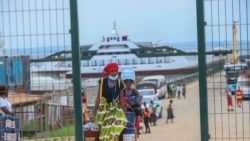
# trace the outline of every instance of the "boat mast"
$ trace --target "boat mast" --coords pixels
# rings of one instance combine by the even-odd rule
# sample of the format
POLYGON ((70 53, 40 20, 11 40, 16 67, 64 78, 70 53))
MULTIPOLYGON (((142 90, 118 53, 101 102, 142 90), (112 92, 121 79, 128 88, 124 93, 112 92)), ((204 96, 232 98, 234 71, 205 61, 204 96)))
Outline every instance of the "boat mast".
POLYGON ((233 41, 232 42, 233 46, 232 51, 232 56, 230 62, 233 63, 238 62, 237 52, 236 47, 237 46, 236 43, 237 42, 236 39, 237 29, 236 28, 236 24, 235 23, 237 22, 234 22, 232 28, 232 32, 233 30, 232 35, 233 41))
POLYGON ((113 25, 112 34, 116 34, 114 35, 118 36, 118 33, 116 27, 116 22, 114 21, 113 25))

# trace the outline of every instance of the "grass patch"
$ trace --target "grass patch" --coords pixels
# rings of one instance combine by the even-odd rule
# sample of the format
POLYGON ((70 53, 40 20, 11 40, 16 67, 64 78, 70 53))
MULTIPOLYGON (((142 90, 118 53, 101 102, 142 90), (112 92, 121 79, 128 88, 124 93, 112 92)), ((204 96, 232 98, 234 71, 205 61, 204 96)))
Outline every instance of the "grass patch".
POLYGON ((75 134, 75 126, 73 125, 67 125, 69 126, 65 126, 65 127, 54 130, 49 130, 49 137, 59 137, 70 136, 74 136, 75 134))

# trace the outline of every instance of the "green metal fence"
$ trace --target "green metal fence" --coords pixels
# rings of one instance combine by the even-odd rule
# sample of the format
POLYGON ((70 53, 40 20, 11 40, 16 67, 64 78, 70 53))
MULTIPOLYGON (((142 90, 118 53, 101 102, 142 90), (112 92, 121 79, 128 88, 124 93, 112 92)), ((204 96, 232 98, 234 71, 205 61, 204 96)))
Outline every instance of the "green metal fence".
MULTIPOLYGON (((30 62, 30 79, 25 77, 23 83, 19 83, 12 86, 10 90, 14 92, 9 98, 12 103, 18 117, 20 117, 20 135, 23 140, 63 136, 75 136, 75 140, 79 141, 83 140, 82 131, 82 124, 77 124, 82 122, 81 107, 81 102, 80 98, 81 94, 79 32, 78 23, 77 0, 0 0, 0 37, 4 39, 4 47, 1 53, 4 56, 29 56, 23 64, 30 62), (67 67, 63 70, 45 71, 53 66, 41 67, 37 71, 31 66, 43 66, 42 62, 35 62, 35 60, 63 50, 72 50, 72 61, 73 66, 67 66, 73 68, 73 80, 64 79, 65 72, 68 72, 67 67), (30 83, 30 87, 26 87, 26 83, 30 83)), ((225 91, 227 84, 236 84, 236 80, 228 80, 232 77, 220 69, 228 61, 232 61, 232 54, 226 55, 218 54, 221 58, 226 60, 226 62, 221 62, 221 65, 215 64, 211 64, 209 68, 206 68, 206 53, 209 47, 209 51, 213 50, 226 52, 236 45, 236 50, 239 60, 244 61, 248 66, 250 41, 249 37, 250 31, 250 26, 249 22, 250 16, 250 5, 248 0, 196 0, 197 22, 197 37, 198 47, 199 73, 190 74, 190 78, 195 79, 198 74, 199 79, 200 107, 200 127, 201 141, 233 141, 250 140, 250 120, 249 116, 250 106, 249 100, 243 100, 241 108, 237 106, 235 94, 232 96, 233 100, 233 107, 234 111, 228 111, 227 102, 227 98, 225 91), (233 26, 237 27, 237 33, 233 35, 233 26), (231 38, 235 36, 236 42, 231 38)), ((55 56, 49 56, 57 60, 67 56, 55 56)), ((52 65, 67 65, 60 62, 52 65)), ((180 78, 180 81, 191 81, 180 78)), ((234 73, 236 67, 233 67, 234 73)))
MULTIPOLYGON (((20 120, 20 134, 21 140, 65 136, 75 136, 75 140, 82 140, 82 124, 74 124, 77 123, 81 123, 81 112, 74 112, 77 111, 81 111, 81 99, 80 74, 76 75, 80 72, 79 63, 79 49, 77 11, 77 1, 61 0, 0 0, 0 26, 1 48, 1 57, 28 56, 28 58, 23 62, 20 60, 23 65, 24 69, 28 68, 29 71, 25 71, 24 79, 19 83, 15 83, 11 85, 9 81, 1 82, 8 86, 11 93, 9 95, 9 100, 12 104, 13 108, 20 120), (33 62, 31 60, 42 58, 59 51, 73 49, 74 60, 73 67, 74 74, 73 89, 71 80, 65 79, 66 68, 51 71, 51 68, 55 65, 66 65, 62 62, 57 64, 45 65, 41 63, 33 62), (27 83, 30 84, 30 87, 25 87, 27 83), (40 69, 34 69, 34 67, 40 67, 40 69)), ((66 56, 58 56, 54 58, 62 58, 66 56)))
MULTIPOLYGON (((249 10, 250 6, 249 1, 245 0, 203 0, 204 12, 204 20, 199 15, 197 18, 201 25, 197 30, 201 32, 205 31, 205 37, 197 40, 201 43, 199 48, 204 46, 204 39, 207 47, 212 45, 212 49, 217 49, 224 50, 233 49, 233 53, 224 57, 226 61, 225 64, 234 65, 231 67, 226 67, 225 71, 222 71, 213 75, 214 76, 205 80, 204 76, 200 76, 200 89, 204 88, 204 84, 207 84, 207 95, 203 93, 200 96, 201 109, 207 110, 205 112, 201 110, 201 121, 205 121, 201 125, 201 129, 206 128, 200 133, 204 136, 203 140, 208 140, 207 137, 212 141, 234 141, 249 140, 250 138, 249 99, 243 100, 241 107, 237 105, 236 94, 231 96, 233 104, 233 112, 228 106, 228 98, 225 91, 228 85, 234 93, 233 87, 236 87, 238 81, 238 77, 240 74, 244 74, 245 68, 239 69, 237 62, 241 66, 248 65, 249 53, 249 36, 250 30, 249 17, 249 10), (237 57, 234 56, 234 49, 235 50, 237 57), (208 131, 209 137, 207 134, 208 131)), ((241 87, 244 95, 249 92, 248 88, 241 87)), ((197 7, 201 11, 202 3, 197 1, 197 7)), ((198 52, 202 56, 202 52, 198 52)), ((202 66, 200 70, 203 70, 202 66)), ((196 12, 199 14, 200 11, 196 12)))

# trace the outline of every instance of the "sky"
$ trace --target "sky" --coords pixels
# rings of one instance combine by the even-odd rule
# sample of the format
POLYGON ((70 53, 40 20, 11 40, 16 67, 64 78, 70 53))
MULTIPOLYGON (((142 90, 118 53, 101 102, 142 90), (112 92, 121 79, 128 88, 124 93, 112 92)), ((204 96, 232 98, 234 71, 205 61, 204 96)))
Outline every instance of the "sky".
POLYGON ((120 34, 127 34, 131 40, 140 42, 141 41, 149 41, 156 42, 160 40, 160 43, 182 42, 189 41, 196 41, 196 17, 195 0, 127 0, 82 0, 78 2, 79 8, 79 17, 81 41, 82 43, 89 42, 89 43, 94 42, 102 36, 110 33, 113 26, 113 21, 115 20, 117 29, 120 34))
MULTIPOLYGON (((78 11, 79 31, 80 45, 93 44, 100 41, 102 36, 109 35, 113 27, 114 20, 119 34, 124 34, 128 35, 130 40, 137 42, 150 41, 154 43, 165 44, 170 44, 184 42, 196 42, 197 38, 196 19, 196 0, 78 0, 78 11)), ((22 48, 50 46, 70 46, 70 37, 69 33, 70 27, 70 21, 69 0, 0 0, 0 33, 2 33, 5 40, 5 47, 13 47, 22 48)), ((243 40, 249 40, 250 30, 249 24, 250 14, 250 3, 245 0, 206 0, 204 3, 205 7, 206 35, 206 41, 230 41, 232 33, 231 30, 233 21, 238 21, 238 39, 243 40)))

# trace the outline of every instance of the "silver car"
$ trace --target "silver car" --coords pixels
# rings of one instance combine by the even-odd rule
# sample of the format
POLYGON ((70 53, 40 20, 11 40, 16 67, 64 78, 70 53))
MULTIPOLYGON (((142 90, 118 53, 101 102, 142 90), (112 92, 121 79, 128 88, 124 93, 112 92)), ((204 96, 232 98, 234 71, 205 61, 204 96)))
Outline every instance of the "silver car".
MULTIPOLYGON (((163 110, 162 105, 162 101, 160 101, 156 95, 143 95, 142 102, 143 104, 145 101, 148 107, 149 107, 151 99, 155 104, 158 104, 159 105, 156 110, 156 116, 159 118, 163 117, 162 116, 162 108, 163 110)), ((142 103, 142 110, 144 107, 144 106, 142 103)))

